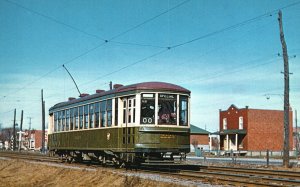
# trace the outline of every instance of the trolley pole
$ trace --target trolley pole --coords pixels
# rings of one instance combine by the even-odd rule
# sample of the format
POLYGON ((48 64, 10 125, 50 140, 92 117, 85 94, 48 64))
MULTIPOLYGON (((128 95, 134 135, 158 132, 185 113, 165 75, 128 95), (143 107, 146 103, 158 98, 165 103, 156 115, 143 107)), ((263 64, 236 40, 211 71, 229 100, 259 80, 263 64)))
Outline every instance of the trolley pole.
POLYGON ((16 137, 15 132, 16 128, 15 130, 16 116, 16 109, 14 109, 14 114, 13 129, 13 151, 15 151, 16 147, 16 137))
POLYGON ((278 15, 279 26, 280 32, 280 38, 282 46, 283 53, 284 67, 284 139, 283 158, 283 166, 288 167, 289 167, 289 129, 289 103, 289 68, 288 59, 287 46, 285 41, 282 23, 282 14, 281 10, 279 10, 278 15))
POLYGON ((44 153, 45 153, 45 101, 43 99, 43 89, 41 90, 41 94, 42 110, 42 145, 41 152, 44 153))

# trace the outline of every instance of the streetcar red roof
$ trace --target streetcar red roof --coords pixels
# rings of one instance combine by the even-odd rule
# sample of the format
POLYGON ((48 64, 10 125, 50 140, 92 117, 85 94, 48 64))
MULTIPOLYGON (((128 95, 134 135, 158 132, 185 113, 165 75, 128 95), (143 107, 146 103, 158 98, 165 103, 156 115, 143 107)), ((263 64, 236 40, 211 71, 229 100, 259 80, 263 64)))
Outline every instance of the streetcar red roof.
POLYGON ((102 96, 114 94, 131 91, 138 90, 148 90, 167 91, 177 92, 181 93, 190 94, 190 90, 188 90, 180 86, 174 84, 162 82, 142 82, 144 83, 139 83, 125 86, 121 86, 115 89, 110 90, 94 94, 79 98, 71 100, 64 102, 59 103, 50 108, 49 110, 52 110, 53 108, 60 107, 71 104, 88 100, 96 98, 102 96))

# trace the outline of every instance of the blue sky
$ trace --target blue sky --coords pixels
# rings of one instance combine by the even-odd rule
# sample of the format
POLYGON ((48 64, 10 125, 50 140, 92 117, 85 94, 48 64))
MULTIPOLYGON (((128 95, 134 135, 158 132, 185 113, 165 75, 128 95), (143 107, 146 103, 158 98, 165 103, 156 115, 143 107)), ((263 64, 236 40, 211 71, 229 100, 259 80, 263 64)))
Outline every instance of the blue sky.
POLYGON ((291 108, 300 110, 300 67, 299 63, 300 41, 299 35, 300 27, 300 1, 276 1, 270 0, 240 1, 164 0, 135 0, 117 0, 113 1, 79 0, 0 0, 0 122, 5 127, 12 126, 13 109, 17 107, 17 121, 20 121, 20 111, 24 109, 24 128, 28 127, 28 117, 32 117, 32 128, 41 129, 41 112, 40 93, 43 88, 47 110, 56 103, 64 101, 69 97, 78 95, 76 88, 61 64, 65 64, 77 82, 81 92, 92 94, 97 89, 108 89, 108 81, 125 85, 147 81, 162 81, 180 85, 192 91, 191 122, 200 127, 212 131, 218 130, 219 116, 219 109, 226 110, 232 103, 241 108, 245 107, 282 110, 283 106, 282 96, 283 92, 283 59, 276 54, 282 53, 279 32, 277 9, 283 8, 283 25, 290 58, 290 94, 291 108), (265 94, 270 94, 270 99, 266 99, 265 94))

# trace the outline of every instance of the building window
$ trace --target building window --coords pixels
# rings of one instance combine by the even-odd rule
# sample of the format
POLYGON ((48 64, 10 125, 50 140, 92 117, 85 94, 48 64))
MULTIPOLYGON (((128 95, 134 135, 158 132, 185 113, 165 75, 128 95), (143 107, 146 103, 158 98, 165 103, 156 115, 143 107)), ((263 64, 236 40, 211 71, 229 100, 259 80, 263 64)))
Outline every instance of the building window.
POLYGON ((227 128, 227 118, 223 118, 223 130, 226 130, 227 128))
POLYGON ((243 117, 239 117, 239 129, 243 129, 243 117))

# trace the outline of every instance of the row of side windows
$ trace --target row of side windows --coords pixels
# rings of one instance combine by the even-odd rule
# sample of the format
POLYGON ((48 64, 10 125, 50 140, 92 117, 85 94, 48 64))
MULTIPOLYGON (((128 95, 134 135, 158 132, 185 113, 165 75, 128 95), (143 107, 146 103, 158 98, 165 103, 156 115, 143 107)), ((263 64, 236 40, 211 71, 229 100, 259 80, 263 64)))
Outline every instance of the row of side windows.
MULTIPOLYGON (((72 108, 55 112, 54 115, 54 132, 67 131, 74 130, 87 129, 103 127, 108 127, 112 126, 112 99, 102 101, 90 104, 72 108)), ((118 115, 117 108, 115 110, 115 125, 117 125, 117 113, 118 115)), ((115 99, 115 100, 117 104, 117 99, 115 99)))
MULTIPOLYGON (((243 118, 241 115, 239 118, 239 129, 243 129, 243 118)), ((223 118, 223 130, 226 130, 227 128, 227 118, 223 118)))

